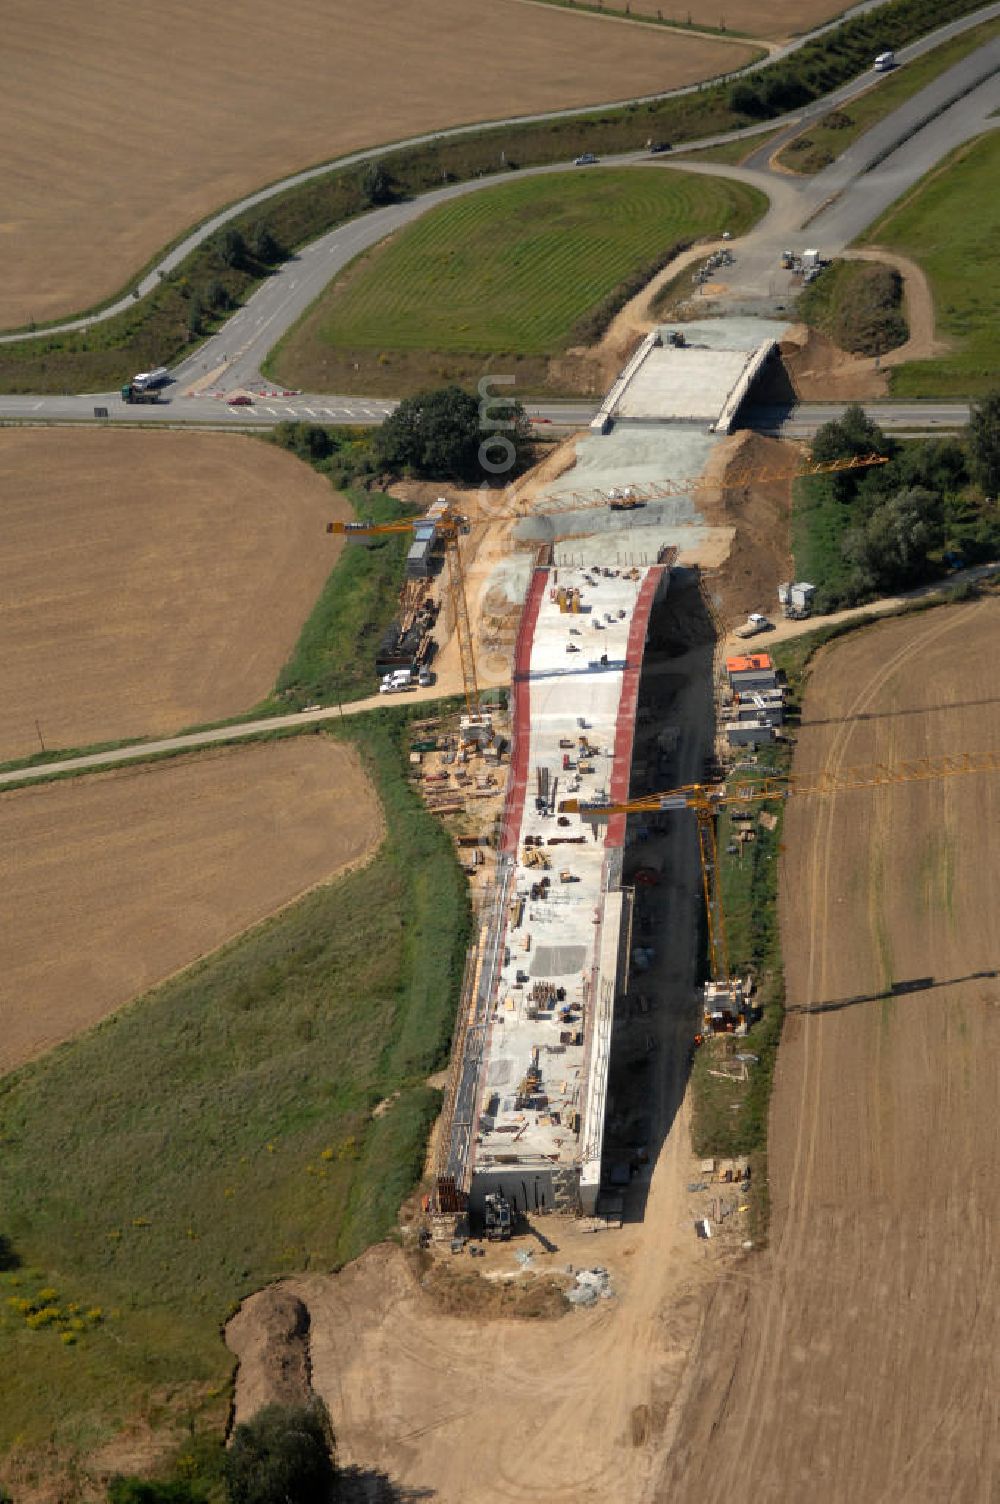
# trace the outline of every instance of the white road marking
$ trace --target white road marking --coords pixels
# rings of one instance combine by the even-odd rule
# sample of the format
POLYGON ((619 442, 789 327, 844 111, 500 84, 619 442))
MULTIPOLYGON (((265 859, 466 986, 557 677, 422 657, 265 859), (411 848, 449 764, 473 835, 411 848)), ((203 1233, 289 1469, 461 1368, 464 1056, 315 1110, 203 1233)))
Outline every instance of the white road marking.
POLYGON ((315 410, 307 407, 303 410, 311 416, 314 417, 316 416, 315 410))

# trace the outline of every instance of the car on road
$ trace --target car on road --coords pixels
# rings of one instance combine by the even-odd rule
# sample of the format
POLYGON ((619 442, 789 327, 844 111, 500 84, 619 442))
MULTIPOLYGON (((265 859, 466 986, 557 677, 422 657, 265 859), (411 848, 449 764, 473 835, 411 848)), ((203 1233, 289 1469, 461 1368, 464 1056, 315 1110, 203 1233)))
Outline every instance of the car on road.
POLYGON ((252 399, 249 395, 243 394, 236 394, 227 398, 227 404, 231 406, 248 406, 252 405, 252 399))
POLYGON ((423 688, 430 687, 434 681, 434 675, 430 669, 426 667, 421 667, 418 676, 418 685, 423 688))
POLYGON ((574 165, 592 165, 597 163, 599 159, 594 153, 587 152, 578 156, 574 161, 574 165))
POLYGON ((672 143, 663 141, 652 143, 649 149, 651 155, 664 153, 672 151, 672 143))

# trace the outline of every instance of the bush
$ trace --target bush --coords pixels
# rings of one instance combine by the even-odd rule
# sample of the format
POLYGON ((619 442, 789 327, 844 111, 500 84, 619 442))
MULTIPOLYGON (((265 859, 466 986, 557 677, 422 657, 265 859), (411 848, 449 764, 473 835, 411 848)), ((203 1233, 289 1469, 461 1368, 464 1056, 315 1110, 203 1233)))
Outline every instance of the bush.
POLYGON ((270 1405, 258 1412, 250 1422, 237 1426, 225 1465, 226 1492, 230 1504, 329 1504, 337 1476, 333 1458, 333 1438, 325 1408, 318 1402, 306 1407, 270 1405))
POLYGON ((108 1504, 205 1504, 204 1495, 193 1489, 189 1483, 181 1481, 156 1481, 130 1476, 118 1476, 109 1481, 107 1492, 108 1504))
POLYGON ((503 473, 510 479, 530 462, 532 455, 532 435, 529 421, 520 402, 504 398, 491 399, 484 404, 455 385, 405 398, 382 424, 375 441, 376 454, 389 469, 429 478, 472 482, 503 473))

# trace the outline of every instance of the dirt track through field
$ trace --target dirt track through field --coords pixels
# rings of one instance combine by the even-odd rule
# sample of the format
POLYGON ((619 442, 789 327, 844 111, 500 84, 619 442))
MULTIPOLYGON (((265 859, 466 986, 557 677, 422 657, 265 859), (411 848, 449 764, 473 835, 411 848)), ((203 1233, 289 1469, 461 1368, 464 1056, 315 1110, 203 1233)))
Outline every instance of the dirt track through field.
POLYGON ((38 752, 40 732, 46 748, 71 748, 133 737, 164 734, 245 712, 269 694, 343 545, 323 534, 327 518, 353 516, 350 505, 307 465, 259 440, 239 435, 27 428, 0 434, 0 514, 4 544, 0 557, 0 623, 5 648, 0 659, 0 760, 38 752))
POLYGON ((8 793, 0 799, 0 887, 4 895, 3 939, 0 948, 0 1074, 92 1025, 137 995, 249 927, 309 888, 366 857, 381 837, 381 808, 354 749, 318 736, 228 750, 8 793))
MULTIPOLYGON (((772 1252, 714 1291, 690 1369, 691 1391, 659 1485, 663 1496, 924 1504, 944 1500, 986 1504, 1000 1489, 1000 1428, 995 1400, 1000 1309, 996 1295, 995 1230, 1000 1223, 997 1100, 1000 1083, 1000 925, 995 901, 1000 778, 988 774, 793 802, 787 810, 781 920, 790 1010, 779 1054, 771 1119, 772 1252)), ((796 767, 802 773, 1000 745, 1000 602, 993 600, 880 625, 824 653, 816 664, 805 703, 796 767)))
POLYGON ((429 0, 417 7, 384 0, 288 0, 279 8, 250 3, 235 10, 178 0, 168 7, 111 0, 87 8, 65 0, 6 0, 0 76, 0 129, 10 157, 0 218, 0 328, 16 328, 83 310, 119 291, 166 243, 222 206, 297 170, 358 150, 443 127, 657 92, 728 72, 751 60, 753 53, 743 41, 715 40, 508 0, 429 0))

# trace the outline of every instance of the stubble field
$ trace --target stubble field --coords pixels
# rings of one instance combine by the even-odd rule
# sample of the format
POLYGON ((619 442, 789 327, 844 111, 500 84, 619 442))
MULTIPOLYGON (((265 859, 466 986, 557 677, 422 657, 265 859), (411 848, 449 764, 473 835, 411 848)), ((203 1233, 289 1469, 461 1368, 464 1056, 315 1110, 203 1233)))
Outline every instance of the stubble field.
POLYGON ((172 731, 244 712, 269 693, 337 557, 342 543, 323 535, 328 517, 354 515, 325 479, 292 456, 238 434, 7 430, 0 439, 0 513, 5 541, 0 562, 0 616, 5 644, 0 666, 0 758, 16 758, 46 748, 69 748, 172 731))
POLYGON ((182 0, 166 9, 113 0, 88 9, 60 0, 41 8, 31 0, 9 0, 0 68, 0 130, 16 148, 16 169, 7 173, 0 233, 0 328, 47 321, 93 306, 117 292, 164 244, 221 206, 289 173, 346 153, 448 126, 656 92, 733 71, 755 55, 744 43, 693 36, 511 0, 435 0, 416 8, 390 0, 291 0, 279 9, 249 4, 235 12, 182 0))
MULTIPOLYGON (((771 1250, 716 1284, 689 1368, 690 1388, 660 1485, 672 1497, 810 1498, 821 1504, 878 1499, 881 1504, 986 1501, 1000 1488, 1000 1438, 992 1379, 1000 1330, 995 1233, 999 1220, 997 1095, 1000 1090, 1000 926, 996 901, 1000 778, 992 773, 791 802, 786 813, 781 915, 789 1011, 778 1056, 770 1129, 771 1250)), ((881 624, 823 652, 810 679, 795 767, 799 773, 1000 746, 1000 602, 996 599, 881 624)))
POLYGON ((0 1010, 0 1075, 68 1039, 305 891, 366 856, 380 837, 379 804, 354 748, 313 737, 239 748, 6 793, 0 799, 0 882, 6 896, 0 1010))
POLYGON ((799 0, 791 6, 784 0, 739 0, 731 4, 723 0, 709 3, 699 0, 686 6, 657 3, 657 0, 604 0, 604 11, 625 13, 627 3, 631 14, 657 16, 683 24, 744 34, 765 39, 787 38, 801 34, 842 14, 848 7, 843 0, 799 0))

